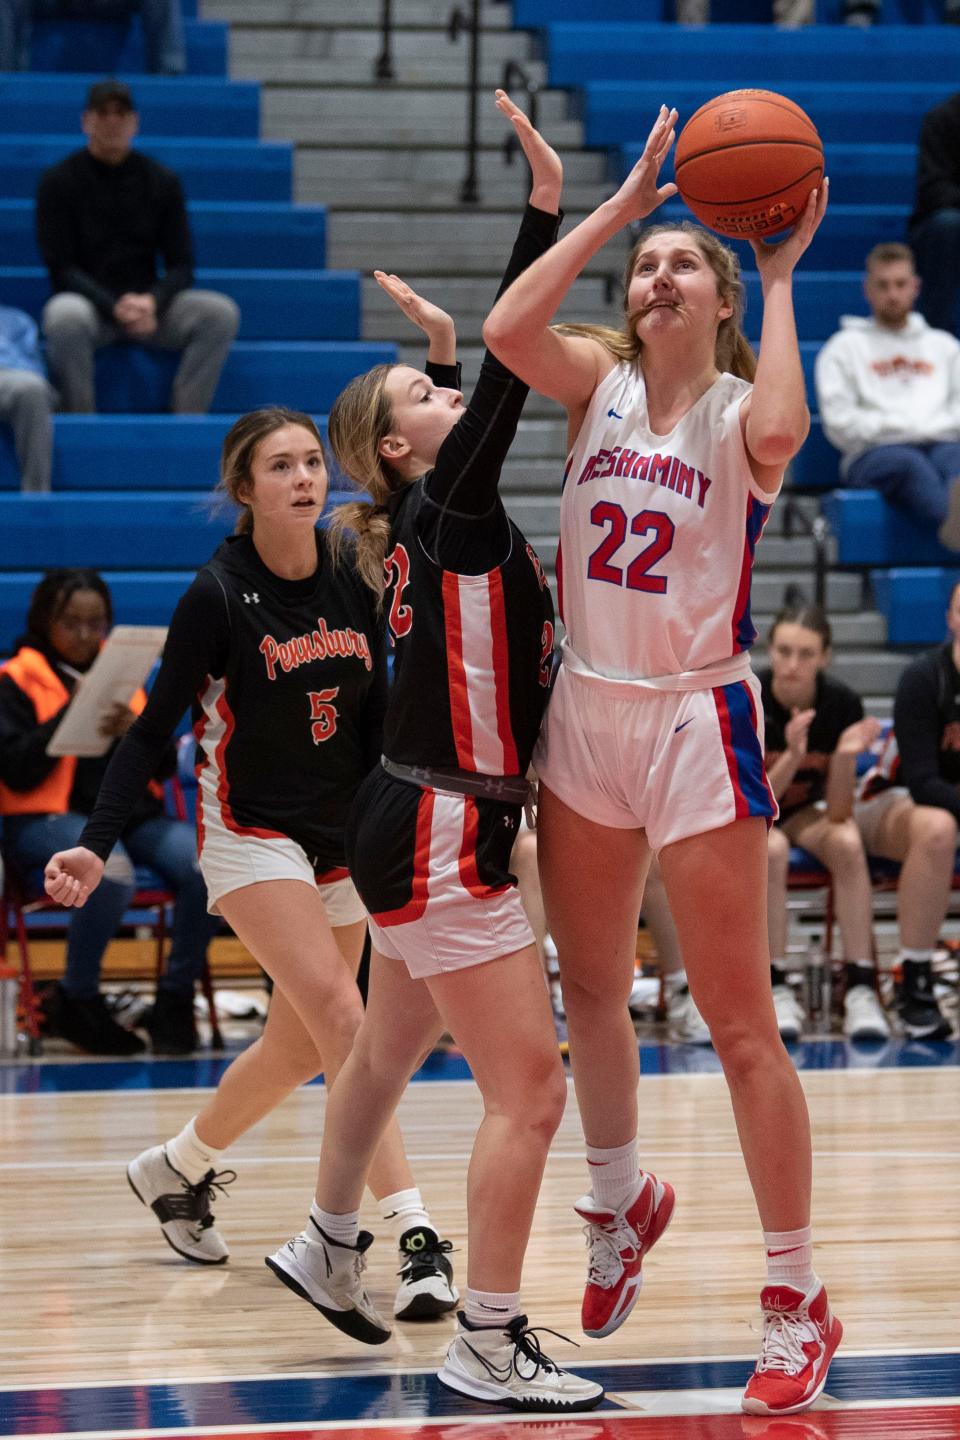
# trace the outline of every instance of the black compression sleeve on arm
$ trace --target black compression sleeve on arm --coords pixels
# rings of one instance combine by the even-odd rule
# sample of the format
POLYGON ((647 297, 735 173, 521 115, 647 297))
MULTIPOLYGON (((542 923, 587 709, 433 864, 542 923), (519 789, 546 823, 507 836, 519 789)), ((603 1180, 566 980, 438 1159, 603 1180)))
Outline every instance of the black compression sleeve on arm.
POLYGON ((451 365, 445 365, 434 362, 428 360, 425 365, 425 372, 437 387, 459 390, 462 388, 462 368, 460 362, 456 362, 451 365))
POLYGON ((229 623, 223 591, 212 575, 202 571, 180 601, 171 621, 161 666, 144 710, 121 741, 107 769, 96 805, 78 842, 105 860, 128 822, 136 802, 162 762, 173 732, 207 676, 223 674, 229 635, 229 623))
POLYGON ((941 776, 940 768, 941 717, 939 709, 935 670, 921 662, 914 662, 902 675, 897 687, 894 708, 894 727, 900 759, 900 779, 908 787, 914 803, 942 808, 949 811, 960 823, 960 795, 956 786, 941 776))
MULTIPOLYGON (((442 445, 433 471, 426 477, 425 497, 453 515, 477 518, 488 514, 495 504, 501 469, 514 436, 529 388, 520 381, 489 350, 485 351, 477 386, 462 417, 442 445)), ((519 232, 498 292, 498 298, 516 278, 556 241, 561 215, 546 213, 528 205, 522 218, 519 232)))

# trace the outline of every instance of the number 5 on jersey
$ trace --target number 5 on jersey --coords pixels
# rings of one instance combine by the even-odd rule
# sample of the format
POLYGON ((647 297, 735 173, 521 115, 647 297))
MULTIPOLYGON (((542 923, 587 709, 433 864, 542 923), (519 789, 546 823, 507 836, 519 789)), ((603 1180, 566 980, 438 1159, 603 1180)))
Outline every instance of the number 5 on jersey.
POLYGON ((336 732, 338 716, 334 702, 338 696, 339 686, 316 692, 307 692, 310 705, 310 717, 312 724, 312 737, 315 744, 319 744, 329 739, 336 732))

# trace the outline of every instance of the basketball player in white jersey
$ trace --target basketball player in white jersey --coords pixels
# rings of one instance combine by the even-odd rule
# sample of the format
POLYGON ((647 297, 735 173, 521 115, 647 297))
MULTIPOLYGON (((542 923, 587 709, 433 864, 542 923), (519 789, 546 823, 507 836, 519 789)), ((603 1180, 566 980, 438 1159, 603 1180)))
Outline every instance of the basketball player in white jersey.
POLYGON ((582 1322, 588 1335, 606 1335, 621 1325, 638 1297, 642 1258, 666 1227, 674 1206, 671 1186, 639 1168, 637 1153, 638 1053, 627 1007, 644 877, 656 852, 679 932, 692 995, 709 1027, 729 1085, 743 1151, 763 1226, 768 1266, 761 1354, 742 1401, 747 1411, 777 1415, 805 1409, 821 1391, 842 1330, 811 1267, 811 1140, 803 1091, 778 1035, 771 995, 766 927, 766 830, 777 810, 764 773, 760 689, 749 668, 752 556, 787 465, 806 437, 809 421, 792 304, 792 272, 825 213, 826 180, 789 237, 776 246, 754 244, 764 301, 759 362, 739 331, 743 291, 734 254, 699 226, 661 225, 642 233, 628 260, 623 330, 549 326, 575 277, 608 239, 677 192, 657 182, 678 115, 662 108, 642 157, 620 190, 519 277, 494 308, 483 331, 488 345, 524 381, 568 408, 570 445, 561 506, 560 605, 567 632, 560 673, 535 760, 540 778, 540 859, 550 929, 557 942, 576 1087, 586 1138, 591 1191, 576 1207, 588 1226, 590 1261, 582 1322))

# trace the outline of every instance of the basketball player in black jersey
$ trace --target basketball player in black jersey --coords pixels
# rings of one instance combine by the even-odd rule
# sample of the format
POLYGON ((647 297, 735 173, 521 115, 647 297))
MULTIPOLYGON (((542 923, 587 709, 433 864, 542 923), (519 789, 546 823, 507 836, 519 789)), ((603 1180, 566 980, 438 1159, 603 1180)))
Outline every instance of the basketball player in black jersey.
MULTIPOLYGON (((405 365, 381 366, 349 384, 331 410, 329 436, 338 463, 373 499, 333 514, 335 545, 346 527, 358 534, 358 569, 386 611, 395 647, 394 680, 385 720, 383 761, 362 785, 347 825, 347 860, 371 917, 373 949, 368 1008, 353 1051, 330 1095, 321 1161, 318 1226, 305 1243, 300 1236, 273 1257, 273 1264, 312 1274, 309 1297, 337 1327, 357 1336, 356 1315, 390 1337, 364 1289, 358 1211, 366 1167, 439 1016, 468 1059, 486 1106, 468 1170, 469 1289, 439 1378, 461 1394, 515 1409, 588 1410, 602 1398, 601 1386, 559 1369, 543 1355, 521 1312, 519 1290, 522 1263, 548 1148, 565 1108, 566 1088, 537 950, 508 864, 526 793, 526 772, 549 692, 553 639, 553 605, 538 558, 504 511, 497 486, 528 390, 488 353, 468 406, 459 392, 452 322, 391 275, 377 279, 431 339, 426 374, 405 365)), ((556 240, 562 175, 559 159, 534 130, 520 134, 534 175, 531 196, 504 278, 504 287, 556 240)), ((519 112, 500 91, 497 104, 506 117, 519 112)))
MULTIPOLYGON (((321 1069, 331 1083, 345 1060, 363 1012, 355 980, 366 928, 366 914, 345 867, 343 823, 361 780, 379 759, 387 683, 384 626, 375 600, 347 564, 335 568, 324 532, 316 529, 328 486, 321 439, 311 417, 279 408, 244 415, 224 438, 220 486, 243 507, 237 533, 222 544, 183 596, 173 616, 160 670, 144 712, 118 748, 78 847, 54 855, 46 869, 46 892, 65 905, 81 905, 102 876, 104 863, 181 716, 192 704, 198 763, 198 849, 211 909, 219 912, 276 983, 264 1034, 228 1068, 215 1095, 176 1138, 143 1152, 129 1167, 128 1179, 140 1199, 151 1206, 171 1247, 195 1263, 222 1264, 229 1254, 210 1212, 212 1189, 226 1178, 216 1170, 223 1150, 321 1069)), ((451 1309, 458 1297, 445 1251, 425 1212, 394 1122, 372 1160, 369 1181, 400 1241, 402 1277, 395 1308, 400 1318, 420 1318, 451 1309)))

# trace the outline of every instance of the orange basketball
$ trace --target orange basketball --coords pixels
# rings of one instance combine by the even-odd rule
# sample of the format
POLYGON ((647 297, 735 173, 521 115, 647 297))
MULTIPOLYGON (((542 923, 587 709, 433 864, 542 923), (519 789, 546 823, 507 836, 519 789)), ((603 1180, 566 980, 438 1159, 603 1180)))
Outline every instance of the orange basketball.
POLYGON ((799 106, 782 95, 760 89, 743 89, 724 93, 701 106, 685 125, 677 141, 675 161, 676 181, 682 198, 701 223, 729 238, 773 236, 791 227, 802 214, 811 190, 819 185, 824 175, 823 146, 813 122, 799 106))

